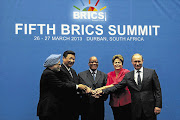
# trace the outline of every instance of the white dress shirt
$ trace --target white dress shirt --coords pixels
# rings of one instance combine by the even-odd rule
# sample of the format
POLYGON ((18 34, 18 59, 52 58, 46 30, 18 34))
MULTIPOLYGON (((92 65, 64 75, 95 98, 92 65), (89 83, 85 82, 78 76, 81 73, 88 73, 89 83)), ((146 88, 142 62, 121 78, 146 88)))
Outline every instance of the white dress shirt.
MULTIPOLYGON (((138 70, 134 69, 134 79, 137 85, 138 85, 138 71, 137 73, 138 70)), ((140 72, 141 81, 142 83, 143 77, 143 68, 142 66, 139 70, 140 72)))
MULTIPOLYGON (((96 79, 97 70, 97 68, 94 72, 94 75, 96 79)), ((93 71, 89 68, 90 71, 93 77, 93 71)))

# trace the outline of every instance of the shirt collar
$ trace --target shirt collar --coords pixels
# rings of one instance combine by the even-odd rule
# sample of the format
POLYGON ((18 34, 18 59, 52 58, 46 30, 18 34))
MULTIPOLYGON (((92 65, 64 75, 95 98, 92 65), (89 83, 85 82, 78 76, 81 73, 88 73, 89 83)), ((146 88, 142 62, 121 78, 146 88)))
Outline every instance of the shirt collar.
MULTIPOLYGON (((93 73, 93 71, 89 68, 89 70, 91 73, 92 75, 93 73)), ((97 68, 94 72, 96 75, 97 73, 97 68)))
POLYGON ((63 62, 63 64, 68 71, 70 71, 70 67, 69 69, 63 62))
MULTIPOLYGON (((143 68, 142 66, 139 70, 142 74, 143 72, 143 68)), ((134 70, 136 74, 138 70, 134 69, 134 70)))

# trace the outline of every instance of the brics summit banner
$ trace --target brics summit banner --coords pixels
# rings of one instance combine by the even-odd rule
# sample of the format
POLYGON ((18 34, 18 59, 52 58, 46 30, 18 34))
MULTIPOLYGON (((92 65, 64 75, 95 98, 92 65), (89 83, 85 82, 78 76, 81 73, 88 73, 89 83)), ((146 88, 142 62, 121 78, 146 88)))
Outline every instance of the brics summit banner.
MULTIPOLYGON (((139 53, 143 55, 144 61, 143 66, 148 68, 155 69, 159 77, 161 85, 163 101, 163 107, 160 115, 158 115, 158 120, 180 120, 180 114, 179 110, 180 104, 180 99, 179 95, 180 89, 179 73, 180 29, 180 0, 0 0, 0 34, 1 38, 0 43, 0 50, 1 54, 0 61, 1 68, 0 73, 0 91, 1 95, 0 104, 0 120, 38 120, 36 113, 37 105, 39 98, 39 87, 40 77, 44 69, 43 64, 46 58, 51 54, 63 54, 64 51, 69 50, 75 51, 76 55, 76 60, 73 67, 77 73, 84 71, 88 69, 88 61, 91 56, 96 56, 99 61, 99 65, 98 69, 103 72, 107 73, 114 70, 111 60, 114 55, 121 54, 124 58, 124 63, 123 68, 128 69, 131 71, 134 69, 131 63, 131 58, 134 53, 139 53)), ((113 116, 112 111, 109 105, 109 98, 105 103, 105 120, 112 120, 113 116)))

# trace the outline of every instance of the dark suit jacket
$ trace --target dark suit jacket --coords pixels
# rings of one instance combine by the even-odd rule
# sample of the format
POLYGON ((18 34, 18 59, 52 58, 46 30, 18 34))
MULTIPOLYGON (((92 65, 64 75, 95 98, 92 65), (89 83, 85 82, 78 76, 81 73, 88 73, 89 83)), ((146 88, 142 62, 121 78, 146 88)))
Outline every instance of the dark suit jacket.
POLYGON ((52 116, 57 116, 61 117, 65 116, 64 111, 65 108, 66 110, 66 104, 63 103, 66 103, 66 97, 67 95, 63 92, 66 91, 72 91, 76 90, 76 84, 69 82, 65 79, 62 78, 64 78, 64 74, 60 71, 60 73, 55 72, 48 68, 46 68, 43 72, 41 77, 40 84, 40 96, 38 105, 37 110, 37 115, 41 117, 52 116))
MULTIPOLYGON (((71 112, 73 114, 73 118, 71 118, 77 120, 79 115, 79 111, 78 107, 80 106, 80 95, 78 93, 79 91, 75 89, 74 90, 70 89, 68 91, 64 91, 66 94, 66 103, 67 103, 66 105, 69 110, 68 109, 69 113, 69 116, 71 116, 71 112)), ((64 74, 64 77, 67 81, 72 82, 77 85, 79 84, 78 76, 77 75, 74 69, 72 68, 70 68, 73 78, 71 76, 69 72, 63 64, 61 64, 61 70, 60 68, 61 72, 65 73, 64 74)))
MULTIPOLYGON (((84 116, 82 116, 82 120, 84 118, 85 120, 100 120, 104 119, 104 102, 107 98, 107 96, 102 96, 101 98, 97 99, 93 97, 92 97, 89 95, 83 94, 82 97, 82 104, 83 108, 82 108, 85 113, 85 117, 85 119, 84 116)), ((80 83, 86 85, 91 88, 94 89, 101 87, 106 85, 107 79, 107 75, 104 73, 100 71, 97 71, 96 77, 94 82, 94 80, 92 76, 92 75, 89 70, 87 70, 78 74, 79 80, 80 83)))
POLYGON ((60 70, 66 74, 66 76, 69 80, 70 81, 75 82, 73 83, 79 84, 78 75, 77 77, 76 71, 72 68, 70 68, 71 72, 72 72, 73 78, 71 76, 69 72, 63 64, 61 64, 61 66, 60 70))
POLYGON ((154 111, 154 107, 157 107, 162 108, 162 98, 161 89, 158 77, 155 71, 155 70, 144 68, 143 69, 143 76, 142 87, 140 88, 139 89, 134 79, 134 71, 132 71, 126 74, 123 80, 116 85, 110 88, 108 88, 102 91, 106 94, 118 90, 119 90, 125 87, 127 85, 131 93, 132 107, 132 118, 135 119, 136 117, 140 117, 142 112, 143 111, 146 117, 155 116, 154 111))
MULTIPOLYGON (((71 82, 77 85, 79 84, 78 76, 77 75, 74 69, 72 68, 70 68, 71 72, 72 72, 73 78, 71 76, 69 72, 63 64, 61 64, 61 66, 60 71, 63 72, 64 76, 63 74, 64 79, 65 79, 69 82, 71 82)), ((72 91, 70 88, 69 91, 66 92, 68 92, 72 94, 73 95, 68 95, 70 99, 71 98, 70 100, 72 100, 74 96, 75 98, 80 96, 78 95, 77 94, 77 90, 75 89, 72 91)))

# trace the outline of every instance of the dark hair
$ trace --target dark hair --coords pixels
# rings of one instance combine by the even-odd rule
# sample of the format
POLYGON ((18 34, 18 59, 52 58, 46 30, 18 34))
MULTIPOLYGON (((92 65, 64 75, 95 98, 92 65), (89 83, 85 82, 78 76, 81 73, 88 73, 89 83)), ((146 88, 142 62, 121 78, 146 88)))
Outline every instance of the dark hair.
POLYGON ((118 54, 120 55, 114 55, 112 59, 112 62, 113 64, 115 59, 119 59, 122 63, 123 66, 124 58, 121 56, 123 55, 118 54))
POLYGON ((63 57, 65 57, 66 58, 68 54, 71 54, 75 56, 75 52, 70 50, 68 50, 63 53, 63 57))

